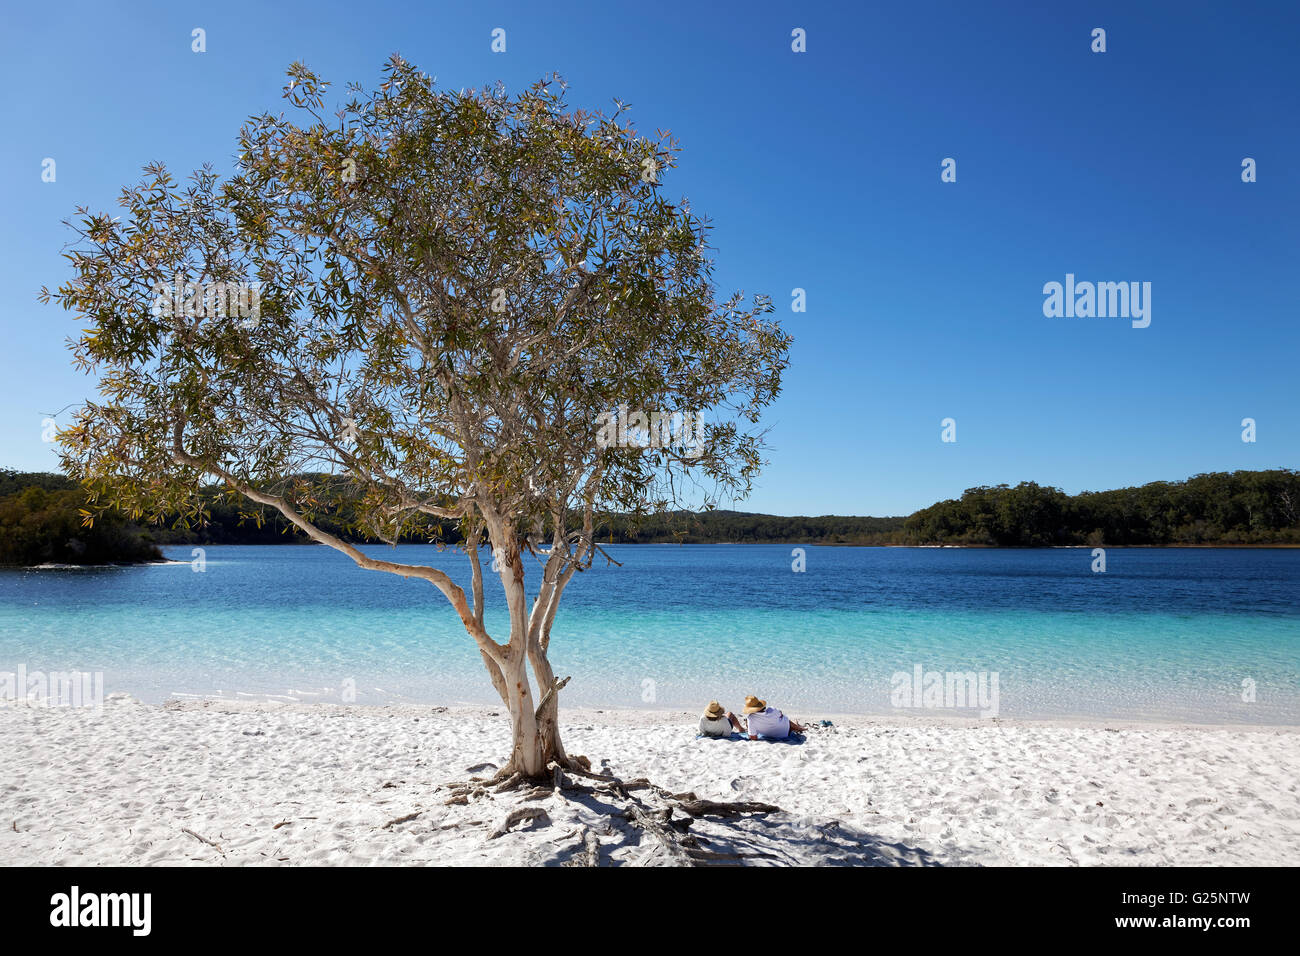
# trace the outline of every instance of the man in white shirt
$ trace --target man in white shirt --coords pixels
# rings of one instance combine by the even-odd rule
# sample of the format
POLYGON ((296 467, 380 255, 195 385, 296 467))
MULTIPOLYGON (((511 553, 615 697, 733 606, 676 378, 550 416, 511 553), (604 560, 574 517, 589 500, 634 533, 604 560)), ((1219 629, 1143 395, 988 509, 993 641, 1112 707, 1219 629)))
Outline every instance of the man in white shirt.
POLYGON ((746 726, 742 726, 739 719, 729 711, 726 715, 731 724, 737 731, 748 735, 749 739, 756 740, 760 734, 768 739, 783 739, 791 733, 803 733, 805 728, 789 718, 778 709, 768 706, 766 702, 753 695, 746 696, 744 712, 746 719, 746 726))

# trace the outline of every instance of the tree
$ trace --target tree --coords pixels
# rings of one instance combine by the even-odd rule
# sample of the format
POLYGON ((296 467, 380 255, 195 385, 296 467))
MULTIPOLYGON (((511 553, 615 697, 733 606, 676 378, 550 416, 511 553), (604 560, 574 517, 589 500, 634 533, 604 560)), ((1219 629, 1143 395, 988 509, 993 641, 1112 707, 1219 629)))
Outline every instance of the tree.
POLYGON ((88 486, 97 508, 117 507, 134 516, 195 515, 205 475, 366 568, 427 581, 445 595, 476 644, 514 725, 509 773, 543 776, 550 762, 568 764, 556 722, 559 689, 547 654, 561 595, 600 552, 594 531, 603 514, 661 511, 677 500, 708 508, 723 495, 744 496, 761 464, 760 412, 778 393, 790 346, 765 297, 715 299, 706 220, 663 196, 662 175, 676 165, 678 146, 661 132, 652 140, 634 132, 620 103, 611 115, 568 109, 559 78, 545 79, 513 98, 503 90, 439 91, 427 75, 394 56, 373 93, 351 85, 347 103, 326 119, 326 83, 300 63, 288 70, 289 114, 252 116, 240 133, 237 169, 224 182, 207 166, 182 189, 159 164, 121 194, 121 217, 78 210, 72 280, 43 297, 76 312, 89 327, 73 345, 76 363, 99 377, 101 393, 61 436, 65 469, 88 486), (342 505, 365 534, 391 543, 415 530, 437 542, 446 526, 461 534, 471 574, 470 594, 439 569, 370 556, 317 523, 342 505), (491 547, 511 625, 499 640, 485 629, 483 547, 491 547), (529 603, 527 563, 538 573, 529 603))

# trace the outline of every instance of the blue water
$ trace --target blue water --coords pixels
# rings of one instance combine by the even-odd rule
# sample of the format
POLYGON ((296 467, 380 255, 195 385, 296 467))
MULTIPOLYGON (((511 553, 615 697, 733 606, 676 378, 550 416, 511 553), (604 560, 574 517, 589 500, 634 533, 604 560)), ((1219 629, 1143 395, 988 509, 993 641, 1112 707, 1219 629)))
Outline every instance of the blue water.
MULTIPOLYGON (((746 692, 757 692, 798 713, 894 713, 891 676, 914 670, 998 674, 1000 717, 1093 717, 1300 725, 1300 550, 1108 550, 1106 573, 1093 573, 1087 549, 1009 550, 806 548, 806 572, 795 573, 789 545, 610 546, 622 568, 599 566, 574 578, 556 621, 551 656, 557 673, 573 677, 561 700, 571 705, 697 709, 712 697, 735 709, 746 692), (1253 681, 1254 700, 1243 700, 1245 681, 1253 681)), ((189 546, 164 549, 178 564, 124 568, 0 570, 0 669, 103 671, 106 687, 158 703, 174 695, 281 697, 359 702, 496 703, 478 652, 444 598, 429 584, 360 570, 343 556, 319 546, 208 546, 204 572, 193 570, 189 546)), ((369 553, 442 567, 467 586, 465 557, 423 546, 375 547, 369 553)), ((504 634, 504 616, 489 610, 488 627, 504 634)))

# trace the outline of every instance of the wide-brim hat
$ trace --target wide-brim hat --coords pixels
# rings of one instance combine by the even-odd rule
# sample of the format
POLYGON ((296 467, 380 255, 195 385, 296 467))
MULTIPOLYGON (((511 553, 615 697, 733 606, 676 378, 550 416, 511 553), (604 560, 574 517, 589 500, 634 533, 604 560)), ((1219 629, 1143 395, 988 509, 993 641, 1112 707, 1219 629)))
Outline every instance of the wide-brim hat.
POLYGON ((767 709, 767 703, 753 695, 748 695, 745 700, 744 713, 747 715, 767 709))
POLYGON ((725 711, 718 701, 712 700, 704 711, 704 716, 713 719, 724 716, 725 711))

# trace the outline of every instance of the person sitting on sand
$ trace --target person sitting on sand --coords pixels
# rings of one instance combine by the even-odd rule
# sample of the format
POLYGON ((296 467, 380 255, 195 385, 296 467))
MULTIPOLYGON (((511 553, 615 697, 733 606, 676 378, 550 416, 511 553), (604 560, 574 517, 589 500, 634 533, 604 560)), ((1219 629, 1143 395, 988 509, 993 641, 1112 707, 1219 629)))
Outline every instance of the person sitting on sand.
POLYGON ((750 740, 757 740, 759 735, 771 739, 784 739, 792 733, 803 733, 805 728, 789 718, 778 709, 768 706, 766 702, 753 695, 747 695, 745 703, 746 726, 742 726, 740 720, 729 711, 725 716, 736 731, 748 735, 750 740))
POLYGON ((704 736, 715 737, 729 737, 731 732, 731 725, 728 719, 729 715, 717 701, 713 699, 704 711, 699 724, 699 733, 704 736))

